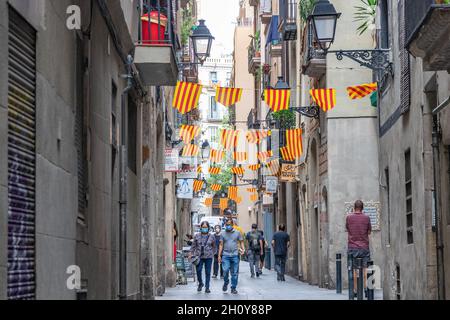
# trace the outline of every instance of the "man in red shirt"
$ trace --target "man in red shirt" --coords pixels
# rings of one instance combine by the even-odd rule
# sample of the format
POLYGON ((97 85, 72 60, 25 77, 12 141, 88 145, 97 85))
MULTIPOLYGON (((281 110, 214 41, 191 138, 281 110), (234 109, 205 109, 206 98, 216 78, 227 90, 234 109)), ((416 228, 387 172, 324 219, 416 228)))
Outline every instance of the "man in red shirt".
POLYGON ((348 254, 353 256, 353 272, 355 281, 354 282, 354 291, 356 292, 357 283, 356 260, 358 258, 362 258, 364 273, 364 288, 366 288, 367 276, 367 264, 370 259, 369 240, 369 236, 371 233, 371 225, 369 216, 363 214, 363 210, 364 206, 362 200, 357 200, 354 205, 354 212, 350 214, 346 217, 346 229, 348 233, 348 254))

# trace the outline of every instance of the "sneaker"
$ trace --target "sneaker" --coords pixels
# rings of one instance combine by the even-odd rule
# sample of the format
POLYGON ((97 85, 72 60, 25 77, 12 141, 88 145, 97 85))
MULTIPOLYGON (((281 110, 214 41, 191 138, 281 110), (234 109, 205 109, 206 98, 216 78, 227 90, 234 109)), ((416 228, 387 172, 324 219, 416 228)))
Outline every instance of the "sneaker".
POLYGON ((211 293, 210 289, 208 288, 206 288, 205 293, 211 293))
POLYGON ((260 274, 261 273, 256 273, 256 277, 259 278, 260 274))
POLYGON ((201 292, 203 287, 203 284, 199 284, 197 290, 199 292, 201 292))
POLYGON ((238 291, 234 288, 232 288, 231 291, 232 294, 238 294, 238 291))
POLYGON ((286 281, 285 278, 285 276, 283 274, 281 277, 281 281, 286 281))
POLYGON ((226 284, 224 284, 222 289, 224 293, 225 292, 228 290, 228 285, 226 284))
POLYGON ((251 278, 255 278, 255 275, 253 274, 251 274, 251 278))
POLYGON ((213 275, 212 278, 215 279, 217 278, 217 275, 213 275))

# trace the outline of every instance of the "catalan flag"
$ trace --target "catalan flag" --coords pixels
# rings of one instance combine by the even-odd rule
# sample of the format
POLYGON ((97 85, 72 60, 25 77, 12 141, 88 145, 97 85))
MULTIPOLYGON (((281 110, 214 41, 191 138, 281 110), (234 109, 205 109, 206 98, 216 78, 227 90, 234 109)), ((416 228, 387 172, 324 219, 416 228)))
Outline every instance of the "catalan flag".
POLYGON ((273 112, 277 112, 282 110, 286 110, 289 108, 290 98, 290 93, 291 93, 290 89, 266 89, 265 92, 265 100, 266 102, 272 110, 273 112))
POLYGON ((231 129, 223 129, 221 132, 221 143, 225 149, 235 148, 237 145, 239 131, 231 129))
POLYGON ((213 199, 211 198, 205 198, 204 205, 208 207, 211 207, 213 202, 213 199))
POLYGON ((199 151, 199 146, 191 144, 187 145, 186 144, 183 148, 182 155, 184 157, 190 157, 197 156, 197 155, 199 151))
POLYGON ((194 192, 199 192, 203 187, 204 181, 202 180, 194 180, 193 187, 194 192))
POLYGON ((252 171, 257 171, 261 166, 260 164, 256 164, 252 165, 250 165, 249 164, 248 169, 252 171))
POLYGON ((224 151, 220 150, 212 149, 210 151, 210 161, 213 163, 217 163, 222 161, 224 155, 224 151))
POLYGON ((377 90, 377 84, 376 82, 374 83, 369 83, 355 86, 351 86, 347 87, 347 91, 350 98, 353 99, 360 99, 368 95, 377 90))
POLYGON ((336 101, 336 90, 334 89, 312 89, 311 88, 310 93, 313 99, 319 106, 324 112, 326 112, 330 110, 335 107, 336 101))
POLYGON ((182 125, 179 133, 180 137, 185 143, 186 144, 190 144, 192 140, 195 137, 200 133, 200 128, 199 126, 187 125, 182 125))
POLYGON ((226 198, 221 198, 220 200, 219 207, 222 211, 228 207, 228 200, 230 199, 226 198))
POLYGON ((222 187, 220 184, 212 184, 210 187, 212 191, 218 192, 219 191, 223 188, 222 187))
POLYGON ((291 154, 289 149, 286 147, 282 147, 281 149, 280 147, 280 152, 284 161, 294 161, 295 159, 295 157, 291 154))
POLYGON ((216 175, 221 173, 221 168, 217 167, 210 167, 208 172, 213 175, 216 175))
POLYGON ((188 82, 182 82, 178 81, 176 86, 173 101, 173 107, 175 108, 182 114, 188 113, 198 105, 199 98, 202 91, 202 85, 197 84, 188 82))
POLYGON ((227 107, 233 105, 241 100, 242 92, 243 90, 239 88, 233 88, 217 87, 216 90, 216 98, 215 96, 216 101, 227 107))
POLYGON ((289 151, 290 155, 295 158, 299 158, 302 154, 303 153, 302 140, 302 129, 298 128, 300 129, 296 129, 286 130, 286 147, 289 151))
POLYGON ((256 193, 250 195, 250 199, 253 203, 254 202, 258 200, 258 194, 256 193))
POLYGON ((248 156, 247 152, 233 152, 233 160, 238 161, 236 162, 240 162, 247 161, 248 157, 248 156))
POLYGON ((232 186, 228 187, 228 198, 232 200, 236 200, 238 196, 238 187, 236 186, 232 186))
POLYGON ((231 168, 232 173, 236 175, 243 175, 245 171, 244 168, 240 167, 235 167, 231 168))
POLYGON ((197 172, 198 174, 202 173, 202 167, 203 166, 199 165, 197 167, 197 172))
POLYGON ((257 191, 257 189, 255 188, 247 188, 247 192, 254 193, 258 192, 257 191))
POLYGON ((258 152, 258 159, 262 162, 267 162, 268 159, 273 156, 273 152, 270 150, 268 151, 266 151, 258 152))
POLYGON ((273 160, 268 163, 267 162, 267 167, 268 167, 271 174, 272 175, 274 176, 278 176, 280 168, 279 161, 280 160, 276 159, 274 160, 273 160))
POLYGON ((247 133, 246 137, 249 143, 258 143, 263 139, 271 135, 271 131, 269 130, 249 130, 247 133))

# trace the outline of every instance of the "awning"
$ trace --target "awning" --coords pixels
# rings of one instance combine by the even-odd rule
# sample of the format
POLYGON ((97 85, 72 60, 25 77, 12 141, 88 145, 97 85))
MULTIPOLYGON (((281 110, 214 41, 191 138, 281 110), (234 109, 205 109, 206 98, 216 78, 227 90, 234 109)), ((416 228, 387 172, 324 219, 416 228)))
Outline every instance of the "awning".
POLYGON ((266 48, 269 44, 273 44, 273 42, 277 43, 279 41, 278 22, 278 17, 277 15, 273 15, 271 18, 270 27, 269 25, 269 30, 266 43, 266 48))

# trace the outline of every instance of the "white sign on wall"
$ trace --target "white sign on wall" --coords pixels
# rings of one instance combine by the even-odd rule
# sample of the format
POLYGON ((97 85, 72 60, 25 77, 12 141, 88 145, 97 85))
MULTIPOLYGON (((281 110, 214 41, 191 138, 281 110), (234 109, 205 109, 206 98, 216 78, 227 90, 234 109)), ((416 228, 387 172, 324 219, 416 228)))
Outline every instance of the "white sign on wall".
POLYGON ((278 180, 277 178, 272 176, 268 176, 266 179, 266 192, 271 193, 276 193, 277 191, 278 184, 278 180))
POLYGON ((177 198, 182 199, 193 199, 193 179, 177 179, 177 198))
POLYGON ((177 172, 179 168, 178 159, 179 161, 178 153, 178 149, 166 148, 165 151, 165 172, 177 172))

